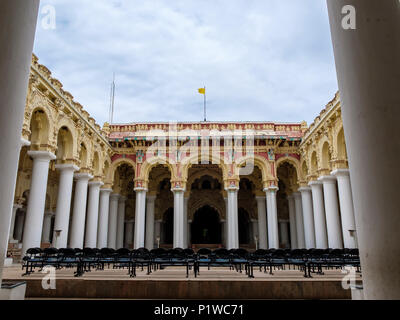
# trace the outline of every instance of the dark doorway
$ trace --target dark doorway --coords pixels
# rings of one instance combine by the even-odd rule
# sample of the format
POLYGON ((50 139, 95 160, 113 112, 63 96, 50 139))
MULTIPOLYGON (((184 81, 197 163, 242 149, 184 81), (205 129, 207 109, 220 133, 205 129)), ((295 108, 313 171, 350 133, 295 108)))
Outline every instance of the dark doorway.
POLYGON ((244 208, 239 208, 238 216, 239 232, 239 243, 242 244, 249 244, 250 242, 250 220, 249 215, 246 210, 242 209, 244 208))
POLYGON ((209 206, 204 206, 195 213, 191 228, 191 243, 196 244, 221 244, 221 225, 219 219, 219 215, 217 211, 209 206))
POLYGON ((164 244, 173 244, 173 240, 174 218, 174 212, 173 208, 169 208, 164 214, 164 244))

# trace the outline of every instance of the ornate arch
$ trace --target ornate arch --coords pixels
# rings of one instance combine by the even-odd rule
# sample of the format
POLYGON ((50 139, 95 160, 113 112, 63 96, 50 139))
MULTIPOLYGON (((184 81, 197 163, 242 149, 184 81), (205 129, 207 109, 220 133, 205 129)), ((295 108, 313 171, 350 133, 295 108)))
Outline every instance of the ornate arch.
MULTIPOLYGON (((136 173, 136 164, 132 159, 128 158, 120 158, 112 162, 109 168, 109 172, 107 176, 107 172, 106 174, 108 182, 113 183, 115 176, 116 169, 123 164, 126 164, 132 167, 135 173, 136 173)), ((104 163, 105 163, 108 161, 106 160, 104 163)))
POLYGON ((205 176, 209 176, 217 180, 221 183, 222 187, 224 185, 223 176, 223 174, 217 174, 217 173, 213 171, 208 169, 207 167, 196 172, 188 177, 187 182, 187 189, 190 190, 193 183, 198 179, 200 179, 205 176))
MULTIPOLYGON (((56 146, 59 132, 61 128, 66 127, 71 134, 72 138, 72 155, 74 159, 79 160, 78 145, 78 139, 75 124, 70 118, 64 117, 56 124, 54 132, 56 146)), ((79 146, 80 148, 80 143, 79 146)))
POLYGON ((46 99, 42 97, 39 93, 34 93, 30 103, 29 102, 25 111, 25 117, 26 125, 24 125, 25 129, 30 132, 30 127, 32 120, 33 113, 39 110, 43 111, 47 119, 48 123, 48 138, 47 144, 51 145, 54 144, 54 124, 57 122, 55 118, 53 110, 46 99))
MULTIPOLYGON (((196 155, 189 157, 185 158, 182 162, 182 171, 181 176, 184 181, 188 181, 188 178, 189 170, 192 166, 198 162, 198 156, 196 153, 196 155)), ((229 174, 228 173, 228 169, 222 157, 216 157, 215 155, 211 154, 210 155, 211 164, 218 165, 222 172, 222 177, 224 181, 227 180, 229 174)))
POLYGON ((188 214, 188 220, 194 220, 194 214, 200 209, 205 206, 208 206, 216 210, 219 214, 220 219, 225 219, 225 214, 226 210, 225 206, 225 202, 222 196, 219 193, 217 197, 216 194, 212 192, 199 192, 196 197, 192 197, 189 199, 188 214))
POLYGON ((138 179, 148 182, 150 173, 153 168, 159 165, 163 165, 167 167, 170 172, 171 176, 171 180, 175 179, 176 177, 176 166, 170 163, 164 158, 160 156, 156 156, 145 160, 141 167, 140 174, 137 178, 138 179))
MULTIPOLYGON (((291 164, 295 169, 296 170, 297 180, 299 181, 303 180, 303 178, 301 172, 300 161, 297 159, 293 157, 287 156, 279 158, 276 162, 275 169, 277 171, 280 165, 286 162, 287 163, 291 164)), ((276 171, 276 175, 277 177, 277 173, 276 171)))
POLYGON ((274 180, 274 178, 270 172, 271 172, 271 165, 268 160, 261 156, 257 155, 247 155, 245 156, 240 158, 236 160, 236 164, 235 173, 238 177, 240 173, 240 168, 248 161, 253 161, 255 166, 259 168, 262 174, 262 178, 263 182, 265 182, 269 180, 274 180))

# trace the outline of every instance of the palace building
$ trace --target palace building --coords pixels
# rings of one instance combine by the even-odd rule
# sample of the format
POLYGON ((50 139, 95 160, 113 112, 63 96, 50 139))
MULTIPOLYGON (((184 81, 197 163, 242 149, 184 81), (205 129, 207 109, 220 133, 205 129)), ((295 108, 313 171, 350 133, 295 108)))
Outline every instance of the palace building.
POLYGON ((20 154, 9 240, 9 250, 26 250, 33 247, 94 247, 131 248, 180 247, 273 248, 357 248, 353 204, 339 95, 335 96, 308 127, 305 122, 291 123, 257 122, 200 122, 104 124, 101 128, 56 78, 52 78, 50 71, 33 56, 21 139, 20 154))

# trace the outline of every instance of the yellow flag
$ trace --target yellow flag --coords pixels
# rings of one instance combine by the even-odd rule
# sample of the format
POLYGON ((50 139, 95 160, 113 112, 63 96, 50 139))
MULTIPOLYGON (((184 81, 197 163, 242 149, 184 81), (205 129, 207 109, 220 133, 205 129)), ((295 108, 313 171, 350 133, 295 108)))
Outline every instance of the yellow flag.
POLYGON ((199 90, 198 88, 198 92, 201 94, 204 94, 205 96, 206 90, 205 92, 205 88, 200 88, 199 90))

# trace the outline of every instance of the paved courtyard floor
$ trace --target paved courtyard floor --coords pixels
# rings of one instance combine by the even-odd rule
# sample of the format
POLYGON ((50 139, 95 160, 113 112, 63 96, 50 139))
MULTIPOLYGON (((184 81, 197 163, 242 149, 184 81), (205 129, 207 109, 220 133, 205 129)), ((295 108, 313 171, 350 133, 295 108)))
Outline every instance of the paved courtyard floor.
MULTIPOLYGON (((244 272, 240 273, 225 267, 215 267, 209 270, 205 267, 201 267, 199 276, 195 279, 193 271, 190 271, 189 278, 186 278, 186 267, 169 267, 162 270, 153 271, 150 275, 147 275, 146 268, 143 272, 139 267, 137 270, 137 276, 134 278, 130 278, 126 269, 109 269, 87 272, 82 276, 78 278, 74 277, 74 273, 75 269, 62 269, 56 271, 56 279, 63 279, 114 280, 173 280, 202 281, 211 281, 209 280, 224 281, 280 281, 341 281, 346 274, 339 269, 328 270, 324 270, 324 275, 313 274, 311 278, 305 278, 302 271, 298 270, 274 270, 272 276, 268 273, 260 272, 259 269, 254 268, 254 279, 250 279, 244 272)), ((38 268, 33 274, 26 276, 21 275, 24 273, 20 265, 14 265, 4 269, 3 274, 3 279, 19 279, 23 280, 36 279, 40 279, 44 277, 46 273, 41 273, 38 268)), ((356 280, 362 279, 360 274, 356 274, 356 280)))

